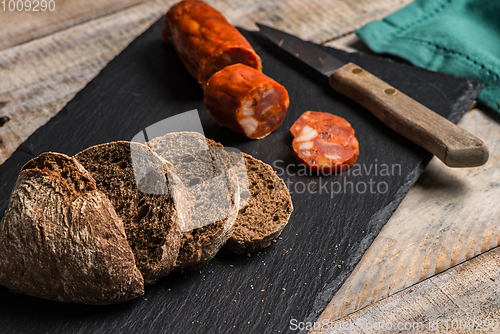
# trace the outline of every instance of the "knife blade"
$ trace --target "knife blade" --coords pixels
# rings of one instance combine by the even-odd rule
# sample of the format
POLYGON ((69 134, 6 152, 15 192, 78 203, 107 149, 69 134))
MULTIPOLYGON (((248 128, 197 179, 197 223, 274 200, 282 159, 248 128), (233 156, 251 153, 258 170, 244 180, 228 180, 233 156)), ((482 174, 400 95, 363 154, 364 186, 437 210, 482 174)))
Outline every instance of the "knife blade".
POLYGON ((483 141, 416 101, 369 72, 354 63, 346 63, 334 57, 318 47, 297 37, 276 29, 261 24, 257 24, 262 34, 279 47, 329 78, 330 86, 338 92, 362 105, 393 130, 422 147, 433 154, 450 167, 474 167, 483 165, 487 162, 489 155, 488 149, 483 141))

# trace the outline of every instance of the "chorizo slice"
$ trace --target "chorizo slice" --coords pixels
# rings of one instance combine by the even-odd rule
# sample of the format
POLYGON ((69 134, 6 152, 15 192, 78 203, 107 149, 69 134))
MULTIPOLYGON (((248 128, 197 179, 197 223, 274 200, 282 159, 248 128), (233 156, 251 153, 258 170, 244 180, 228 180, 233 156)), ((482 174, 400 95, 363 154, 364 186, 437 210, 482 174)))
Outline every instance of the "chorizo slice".
POLYGON ((317 121, 321 121, 321 120, 325 121, 333 119, 334 115, 330 114, 330 113, 311 111, 306 111, 297 119, 290 129, 290 130, 292 137, 296 137, 302 128, 308 123, 314 120, 315 122, 317 121))
POLYGON ((193 77, 197 79, 204 90, 208 80, 213 74, 227 66, 237 63, 242 63, 261 71, 261 61, 259 57, 245 38, 235 27, 228 22, 222 14, 204 2, 197 0, 184 0, 171 7, 164 17, 164 27, 162 31, 162 37, 165 42, 174 44, 179 57, 193 77))
POLYGON ((343 171, 352 166, 355 162, 359 153, 359 144, 355 136, 355 132, 350 123, 338 116, 327 113, 307 111, 294 123, 290 130, 293 137, 292 147, 297 158, 315 172, 329 173, 343 171))
POLYGON ((210 114, 218 123, 252 139, 260 139, 268 135, 281 125, 285 117, 289 104, 289 97, 285 88, 275 81, 261 72, 242 64, 236 64, 227 67, 213 75, 208 82, 204 94, 204 103, 210 114))

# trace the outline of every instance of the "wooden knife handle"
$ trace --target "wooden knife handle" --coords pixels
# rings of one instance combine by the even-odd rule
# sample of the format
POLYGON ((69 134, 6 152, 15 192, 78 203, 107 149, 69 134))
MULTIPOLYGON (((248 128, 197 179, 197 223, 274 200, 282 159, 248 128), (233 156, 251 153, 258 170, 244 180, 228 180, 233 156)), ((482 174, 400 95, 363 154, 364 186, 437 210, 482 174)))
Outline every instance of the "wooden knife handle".
POLYGON ((330 85, 337 91, 362 105, 393 130, 424 148, 436 156, 450 167, 475 167, 485 164, 489 156, 488 150, 484 143, 479 139, 396 89, 377 77, 353 63, 349 63, 332 73, 329 79, 330 85))

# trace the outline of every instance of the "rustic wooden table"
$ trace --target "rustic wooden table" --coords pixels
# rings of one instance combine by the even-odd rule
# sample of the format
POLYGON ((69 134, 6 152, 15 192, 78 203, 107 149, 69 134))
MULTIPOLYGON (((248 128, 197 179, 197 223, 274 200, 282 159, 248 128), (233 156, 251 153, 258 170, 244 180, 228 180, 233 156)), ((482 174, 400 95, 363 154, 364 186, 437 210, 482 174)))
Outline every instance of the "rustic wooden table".
MULTIPOLYGON (((500 251, 497 247, 500 241, 500 222, 497 214, 500 202, 500 171, 496 165, 500 157, 500 126, 477 108, 467 113, 459 124, 485 141, 490 149, 490 161, 481 168, 453 170, 434 159, 367 252, 352 274, 337 293, 319 320, 332 320, 331 332, 366 333, 381 333, 380 328, 366 324, 392 324, 392 329, 383 332, 403 332, 412 326, 412 332, 430 332, 422 329, 439 321, 439 332, 498 332, 486 329, 484 320, 500 321, 500 251), (476 329, 460 325, 460 321, 476 321, 476 329), (351 326, 336 326, 350 322, 351 326)), ((6 160, 26 138, 53 116, 117 54, 164 13, 176 1, 168 0, 105 0, 93 2, 70 0, 53 0, 55 11, 9 11, 6 0, 6 9, 0 8, 0 118, 0 124, 9 119, 0 129, 0 163, 6 160)), ((316 42, 353 51, 364 48, 352 32, 366 23, 384 17, 408 4, 412 0, 309 0, 273 1, 211 0, 210 4, 222 11, 231 22, 248 29, 256 29, 254 23, 258 21, 316 42)))

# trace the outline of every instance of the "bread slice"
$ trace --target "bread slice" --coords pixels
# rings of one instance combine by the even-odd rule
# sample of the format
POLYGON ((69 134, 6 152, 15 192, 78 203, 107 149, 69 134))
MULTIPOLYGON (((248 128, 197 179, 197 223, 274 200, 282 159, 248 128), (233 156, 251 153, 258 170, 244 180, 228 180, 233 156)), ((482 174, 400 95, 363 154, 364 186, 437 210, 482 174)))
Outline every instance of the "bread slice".
POLYGON ((90 173, 96 181, 98 189, 104 193, 110 200, 118 215, 123 221, 128 242, 133 252, 138 267, 144 278, 145 284, 151 284, 170 273, 178 256, 181 243, 181 230, 182 216, 176 206, 174 195, 171 191, 165 168, 165 162, 152 152, 145 145, 123 141, 103 144, 91 147, 74 156, 90 173))
POLYGON ((116 213, 111 203, 103 193, 97 190, 95 180, 76 160, 63 154, 51 153, 44 153, 26 164, 22 169, 12 192, 7 210, 0 224, 0 283, 13 291, 51 300, 89 304, 111 304, 128 300, 144 294, 143 278, 136 266, 132 250, 127 242, 123 223, 116 213))
POLYGON ((182 238, 180 251, 176 264, 176 270, 187 270, 199 267, 215 256, 218 251, 226 242, 232 233, 232 229, 235 221, 239 205, 239 195, 237 178, 233 171, 222 168, 217 168, 216 162, 204 136, 195 132, 174 132, 151 140, 146 144, 161 157, 172 164, 176 175, 180 178, 187 190, 189 203, 191 207, 190 216, 191 225, 185 228, 182 238))
MULTIPOLYGON (((237 254, 247 254, 259 251, 269 246, 273 241, 277 239, 288 222, 290 216, 293 211, 293 204, 288 190, 283 180, 279 178, 271 166, 245 153, 240 153, 243 155, 246 165, 246 175, 242 175, 241 172, 237 174, 240 181, 244 177, 248 178, 248 182, 250 197, 242 193, 241 198, 248 198, 246 204, 239 211, 234 227, 233 233, 225 245, 226 248, 237 254)), ((237 161, 241 158, 239 154, 233 153, 229 153, 233 162, 237 161)))

